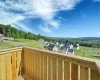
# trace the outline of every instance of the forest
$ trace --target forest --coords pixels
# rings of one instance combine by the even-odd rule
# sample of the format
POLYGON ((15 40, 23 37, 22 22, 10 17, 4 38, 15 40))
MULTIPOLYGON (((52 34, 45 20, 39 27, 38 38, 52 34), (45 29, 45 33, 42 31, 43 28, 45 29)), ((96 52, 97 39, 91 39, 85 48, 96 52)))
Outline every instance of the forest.
POLYGON ((0 24, 0 34, 3 34, 3 36, 8 37, 19 38, 26 39, 35 40, 39 40, 41 38, 45 40, 46 41, 51 41, 53 40, 49 38, 41 35, 39 34, 37 35, 30 32, 26 32, 21 30, 15 29, 17 28, 10 26, 12 25, 6 25, 0 24))

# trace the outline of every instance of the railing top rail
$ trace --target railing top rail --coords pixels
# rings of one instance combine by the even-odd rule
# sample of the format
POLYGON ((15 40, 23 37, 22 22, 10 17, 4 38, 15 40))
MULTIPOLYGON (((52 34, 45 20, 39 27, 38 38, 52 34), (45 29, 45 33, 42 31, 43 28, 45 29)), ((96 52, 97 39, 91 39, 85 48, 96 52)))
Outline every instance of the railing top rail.
POLYGON ((55 57, 65 59, 73 63, 78 64, 83 66, 92 68, 93 69, 97 69, 97 66, 95 64, 96 62, 100 62, 100 60, 97 60, 83 57, 70 55, 66 54, 68 55, 64 54, 61 54, 57 52, 50 51, 37 49, 35 48, 24 47, 25 50, 30 50, 28 49, 33 50, 42 54, 50 55, 55 57))
POLYGON ((14 47, 16 48, 4 49, 0 50, 0 52, 4 52, 14 50, 18 49, 22 49, 24 47, 14 47))
POLYGON ((9 54, 7 53, 15 52, 19 50, 22 50, 22 47, 15 47, 17 48, 13 48, 0 50, 0 55, 9 54))

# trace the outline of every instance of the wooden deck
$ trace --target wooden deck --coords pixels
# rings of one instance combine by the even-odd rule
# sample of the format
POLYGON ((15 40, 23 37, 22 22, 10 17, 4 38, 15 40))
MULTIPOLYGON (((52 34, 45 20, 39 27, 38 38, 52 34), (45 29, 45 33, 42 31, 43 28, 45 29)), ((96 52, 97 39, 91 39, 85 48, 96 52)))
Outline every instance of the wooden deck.
POLYGON ((91 59, 77 56, 70 55, 66 55, 50 51, 43 50, 30 48, 23 48, 19 47, 21 48, 15 48, 3 50, 0 50, 0 80, 100 80, 100 61, 98 60, 91 59))

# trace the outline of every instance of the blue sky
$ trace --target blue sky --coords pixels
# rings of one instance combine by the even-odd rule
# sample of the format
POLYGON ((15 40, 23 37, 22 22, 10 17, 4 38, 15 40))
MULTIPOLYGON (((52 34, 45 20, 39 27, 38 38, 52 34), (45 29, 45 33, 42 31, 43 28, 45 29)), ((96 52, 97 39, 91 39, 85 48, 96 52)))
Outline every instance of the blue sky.
POLYGON ((28 32, 29 31, 36 34, 41 34, 46 36, 59 37, 100 37, 100 0, 0 0, 0 24, 11 24, 12 26, 17 28, 28 32))

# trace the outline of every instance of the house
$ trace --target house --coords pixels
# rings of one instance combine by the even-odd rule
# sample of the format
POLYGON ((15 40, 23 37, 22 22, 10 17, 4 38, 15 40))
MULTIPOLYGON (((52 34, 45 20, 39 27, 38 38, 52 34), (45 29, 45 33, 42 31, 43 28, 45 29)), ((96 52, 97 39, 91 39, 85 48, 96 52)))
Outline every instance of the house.
POLYGON ((56 46, 59 46, 59 42, 56 42, 56 46))
POLYGON ((0 41, 3 37, 3 34, 0 34, 0 41))
POLYGON ((47 42, 45 47, 47 48, 49 46, 49 42, 48 44, 47 42))
POLYGON ((0 34, 0 41, 3 41, 3 34, 0 34))
POLYGON ((69 49, 73 49, 73 45, 68 43, 67 44, 66 42, 64 47, 67 49, 68 48, 69 49))
POLYGON ((68 49, 64 48, 62 51, 62 53, 67 54, 75 55, 74 54, 74 49, 70 49, 66 48, 68 49))
POLYGON ((74 55, 74 49, 68 49, 68 54, 70 54, 74 55))
POLYGON ((57 46, 62 47, 65 45, 61 43, 57 46))
POLYGON ((47 47, 48 50, 53 51, 58 51, 58 50, 57 46, 53 44, 49 44, 47 47))
POLYGON ((40 42, 44 42, 44 39, 39 39, 38 41, 40 42))
POLYGON ((73 46, 75 50, 76 49, 79 49, 79 44, 78 43, 73 46))

